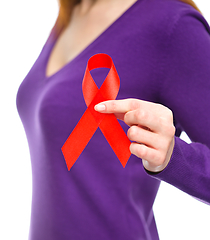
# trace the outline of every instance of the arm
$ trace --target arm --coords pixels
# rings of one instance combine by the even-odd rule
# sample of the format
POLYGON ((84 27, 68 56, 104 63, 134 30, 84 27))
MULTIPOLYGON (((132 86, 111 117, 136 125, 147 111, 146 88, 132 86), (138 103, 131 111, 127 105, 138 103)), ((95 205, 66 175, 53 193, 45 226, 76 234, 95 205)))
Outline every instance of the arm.
POLYGON ((173 185, 189 194, 206 202, 210 203, 210 38, 208 26, 200 14, 190 12, 185 14, 178 19, 168 39, 168 44, 164 54, 165 66, 165 70, 163 74, 163 82, 160 87, 160 101, 163 105, 128 99, 126 100, 112 101, 104 103, 105 109, 101 112, 112 112, 125 121, 130 127, 128 134, 129 138, 136 143, 131 143, 131 152, 142 159, 146 159, 143 163, 149 174, 156 178, 163 180, 173 185), (174 119, 189 136, 194 143, 188 144, 174 136, 172 120, 169 116, 169 109, 173 109, 174 119), (162 117, 168 121, 161 121, 161 124, 154 124, 162 117), (157 170, 162 172, 153 174, 157 170), (163 108, 167 111, 162 112, 163 108))
POLYGON ((188 12, 179 18, 171 35, 169 43, 165 53, 165 71, 163 75, 164 81, 160 95, 160 99, 161 103, 173 110, 175 120, 188 135, 193 143, 188 144, 176 137, 175 138, 175 145, 171 159, 166 169, 154 177, 167 182, 203 201, 210 203, 210 30, 204 18, 197 12, 192 13, 188 12))

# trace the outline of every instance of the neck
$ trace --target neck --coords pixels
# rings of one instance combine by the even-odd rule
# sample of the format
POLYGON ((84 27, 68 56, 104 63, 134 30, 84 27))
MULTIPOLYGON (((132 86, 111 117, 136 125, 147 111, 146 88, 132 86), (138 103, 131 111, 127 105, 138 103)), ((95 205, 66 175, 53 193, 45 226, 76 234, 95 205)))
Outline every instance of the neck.
POLYGON ((92 7, 98 2, 102 0, 81 0, 81 3, 79 5, 79 11, 81 14, 85 14, 89 12, 92 7))
POLYGON ((99 4, 105 5, 103 4, 110 5, 116 5, 114 4, 120 2, 120 4, 124 4, 125 2, 134 1, 132 0, 81 0, 80 4, 79 5, 79 12, 82 14, 90 13, 88 12, 96 5, 101 5, 99 4))

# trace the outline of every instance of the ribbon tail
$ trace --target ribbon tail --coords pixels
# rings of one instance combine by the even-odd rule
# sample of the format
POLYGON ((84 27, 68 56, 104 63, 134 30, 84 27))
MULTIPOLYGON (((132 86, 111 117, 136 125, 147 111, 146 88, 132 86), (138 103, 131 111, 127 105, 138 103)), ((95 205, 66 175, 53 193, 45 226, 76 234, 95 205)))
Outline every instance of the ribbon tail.
POLYGON ((118 121, 114 115, 115 114, 109 114, 103 119, 99 126, 102 132, 110 145, 124 168, 125 168, 126 165, 130 157, 131 153, 129 149, 131 143, 121 126, 118 121))
POLYGON ((94 119, 89 109, 87 109, 84 113, 80 120, 64 144, 61 149, 65 159, 68 169, 69 171, 73 165, 76 161, 90 140, 97 129, 98 125, 94 119))

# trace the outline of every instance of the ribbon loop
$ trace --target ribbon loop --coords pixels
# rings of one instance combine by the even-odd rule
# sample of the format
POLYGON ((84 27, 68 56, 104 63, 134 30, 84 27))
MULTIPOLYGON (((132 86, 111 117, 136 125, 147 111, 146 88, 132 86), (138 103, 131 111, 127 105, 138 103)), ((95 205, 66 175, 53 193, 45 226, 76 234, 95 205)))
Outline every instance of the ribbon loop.
POLYGON ((120 161, 124 168, 131 154, 129 149, 130 141, 117 120, 114 114, 103 114, 95 111, 94 108, 95 105, 103 101, 110 100, 114 100, 117 96, 119 90, 120 84, 120 80, 112 60, 110 56, 106 54, 97 54, 91 57, 88 61, 82 84, 83 95, 87 106, 87 109, 74 129, 62 147, 62 152, 66 161, 67 166, 69 171, 73 165, 76 161, 90 140, 97 129, 99 127, 105 137, 120 161), (110 69, 103 83, 99 90, 91 75, 90 71, 97 68, 108 68, 110 69))

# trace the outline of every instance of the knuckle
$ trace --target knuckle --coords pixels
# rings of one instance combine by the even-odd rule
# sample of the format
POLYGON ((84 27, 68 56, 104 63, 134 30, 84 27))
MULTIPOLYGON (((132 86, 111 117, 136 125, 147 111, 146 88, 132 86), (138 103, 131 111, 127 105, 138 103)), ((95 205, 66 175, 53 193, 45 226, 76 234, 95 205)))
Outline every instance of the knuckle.
POLYGON ((155 151, 151 151, 150 156, 151 161, 154 162, 157 157, 157 152, 155 151))
POLYGON ((168 108, 167 107, 168 113, 168 119, 169 117, 172 121, 173 119, 173 114, 172 110, 171 110, 168 108))
POLYGON ((135 116, 135 117, 137 121, 142 120, 147 120, 148 116, 148 115, 145 110, 142 110, 138 109, 137 111, 136 109, 135 116))
POLYGON ((174 136, 175 135, 176 127, 175 129, 174 125, 170 124, 171 125, 166 125, 165 128, 165 135, 170 138, 174 136))
POLYGON ((169 123, 173 123, 173 112, 169 109, 167 109, 166 116, 166 118, 169 123))
POLYGON ((166 158, 166 157, 165 153, 161 152, 163 153, 159 153, 156 157, 156 161, 155 161, 157 166, 159 166, 163 164, 166 158))
POLYGON ((139 145, 138 150, 137 148, 137 153, 140 158, 147 159, 147 148, 143 146, 145 145, 139 145))
POLYGON ((167 132, 169 135, 169 136, 173 136, 172 137, 176 134, 175 133, 176 130, 174 125, 172 125, 168 127, 167 132))
POLYGON ((115 111, 117 107, 117 105, 115 101, 112 101, 109 103, 108 110, 112 111, 115 111))
POLYGON ((144 149, 143 145, 135 143, 131 143, 130 148, 131 153, 135 155, 139 158, 146 158, 147 154, 147 152, 145 148, 144 149))
POLYGON ((134 110, 140 108, 140 102, 138 100, 134 99, 130 99, 130 110, 134 110))
POLYGON ((173 123, 173 112, 168 108, 164 106, 163 107, 162 111, 159 112, 161 112, 161 116, 159 118, 160 124, 167 125, 173 123))
POLYGON ((129 125, 129 117, 130 113, 128 111, 126 114, 125 112, 124 118, 124 122, 129 125))
POLYGON ((165 116, 163 117, 159 117, 158 122, 159 125, 162 126, 162 127, 167 134, 167 135, 171 136, 175 134, 175 128, 173 124, 173 118, 165 116))
POLYGON ((158 118, 158 123, 159 125, 164 127, 165 128, 168 126, 169 122, 169 121, 165 115, 158 118))
POLYGON ((128 130, 127 134, 128 138, 129 138, 134 141, 136 140, 137 134, 137 127, 135 126, 131 126, 128 130))

